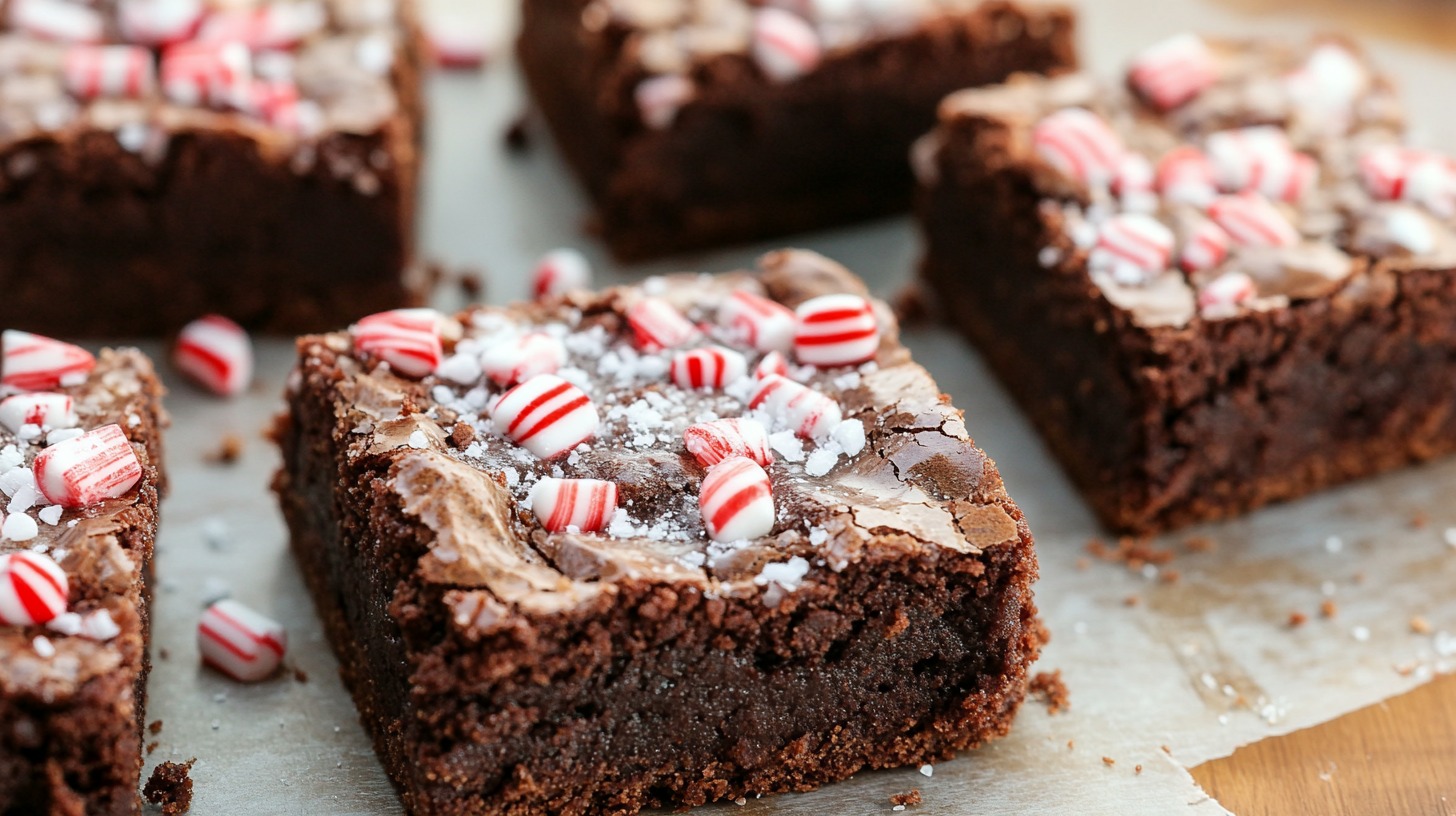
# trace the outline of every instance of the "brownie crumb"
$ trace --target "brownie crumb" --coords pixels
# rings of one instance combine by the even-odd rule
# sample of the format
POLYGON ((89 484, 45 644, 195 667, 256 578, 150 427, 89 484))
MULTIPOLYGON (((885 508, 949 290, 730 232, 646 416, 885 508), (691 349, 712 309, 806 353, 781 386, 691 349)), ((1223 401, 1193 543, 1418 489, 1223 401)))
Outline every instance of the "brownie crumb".
POLYGON ((1115 766, 1116 760, 1108 756, 1104 755, 1101 759, 1105 766, 1115 766))
POLYGON ((1320 613, 1323 618, 1332 619, 1336 617, 1338 613, 1338 608, 1336 604, 1333 600, 1326 599, 1321 604, 1320 609, 1320 613))
POLYGON ((1184 546, 1187 551, 1191 553, 1202 553, 1211 552, 1217 549, 1217 545, 1214 540, 1206 536, 1192 536, 1184 540, 1184 546))
POLYGON ((1137 764, 1134 768, 1135 775, 1141 775, 1143 768, 1142 764, 1137 764))
POLYGON ((1075 568, 1079 571, 1086 571, 1091 568, 1091 560, 1085 557, 1081 557, 1076 561, 1075 568))
POLYGON ((1417 615, 1412 617, 1409 622, 1410 629, 1413 633, 1425 635, 1433 632, 1432 627, 1428 620, 1422 616, 1417 615))
POLYGON ((1055 714, 1069 707, 1069 692, 1061 676, 1060 670, 1054 670, 1050 672, 1039 672, 1032 677, 1029 684, 1029 691, 1034 698, 1046 705, 1048 714, 1055 714))
POLYGON ((153 741, 146 744, 145 749, 146 754, 150 755, 155 752, 159 746, 159 741, 153 741))
POLYGON ((309 675, 304 669, 296 667, 293 670, 293 676, 296 682, 304 684, 309 683, 309 675))
POLYGON ((1172 754, 1171 748, 1168 745, 1164 744, 1159 746, 1161 751, 1167 755, 1171 756, 1172 754))
POLYGON ((1073 739, 1068 739, 1065 747, 1069 750, 1074 750, 1075 744, 1073 739))
POLYGON ((468 448, 476 438, 476 431, 472 425, 462 420, 456 422, 447 438, 447 442, 457 449, 462 451, 468 448))
POLYGON ((509 125, 504 134, 504 142, 508 150, 519 153, 529 150, 532 142, 528 114, 522 113, 509 125))
POLYGON ((912 283, 902 287, 891 299, 891 308, 902 327, 920 325, 931 323, 934 317, 932 304, 926 299, 924 291, 918 283, 912 283))
POLYGON ((236 433, 225 433, 219 441, 218 447, 208 452, 204 456, 205 461, 215 464, 232 464, 237 462, 241 457, 244 447, 244 439, 236 433))
POLYGON ((1095 559, 1111 563, 1121 563, 1131 572, 1141 572, 1145 565, 1162 566, 1172 561, 1175 555, 1171 550, 1152 547, 1147 538, 1121 537, 1115 547, 1097 538, 1090 539, 1085 546, 1086 552, 1095 559))
POLYGON ((894 806, 903 807, 922 804, 922 797, 921 792, 917 789, 913 789, 907 792, 893 795, 889 799, 894 806))
POLYGON ((143 795, 149 803, 161 806, 161 811, 166 816, 185 813, 190 809, 193 787, 189 772, 196 760, 194 757, 184 763, 164 762, 156 767, 144 788, 143 795))
POLYGON ((485 291, 485 279, 481 273, 474 271, 465 271, 459 273, 457 277, 458 288, 465 297, 471 300, 479 300, 485 291))
POLYGON ((1429 517, 1426 513, 1417 511, 1410 519, 1409 524, 1410 528, 1414 530, 1421 530, 1427 527, 1429 523, 1429 517))
POLYGON ((1305 624, 1308 620, 1308 616, 1301 612, 1297 611, 1291 611, 1286 624, 1291 628, 1296 628, 1305 624))
POLYGON ((159 719, 148 724, 147 728, 148 732, 154 735, 159 734, 163 727, 163 721, 159 719))
POLYGON ((1141 601, 1140 597, 1134 593, 1125 597, 1123 601, 1124 606, 1133 607, 1140 605, 1141 601))
POLYGON ((1171 568, 1166 568, 1159 574, 1159 579, 1162 583, 1169 584, 1177 584, 1181 579, 1181 574, 1177 569, 1171 568))
POLYGON ((158 650, 158 660, 168 660, 170 657, 170 653, 168 649, 163 647, 158 650))

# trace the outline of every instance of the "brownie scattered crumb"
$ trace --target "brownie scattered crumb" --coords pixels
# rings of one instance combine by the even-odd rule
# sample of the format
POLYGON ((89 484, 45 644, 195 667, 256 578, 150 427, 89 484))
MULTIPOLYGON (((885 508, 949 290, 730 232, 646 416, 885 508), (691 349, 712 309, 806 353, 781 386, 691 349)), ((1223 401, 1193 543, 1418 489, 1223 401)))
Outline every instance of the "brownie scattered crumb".
POLYGON ((1410 517, 1409 524, 1410 528, 1414 530, 1421 530, 1427 527, 1430 520, 1428 514, 1418 511, 1410 517))
POLYGON ((891 308, 902 326, 913 326, 931 323, 934 316, 931 303, 927 301, 925 294, 919 283, 915 282, 902 287, 891 299, 891 308))
POLYGON ((1351 579, 1353 584, 1362 585, 1366 582, 1366 574, 1362 571, 1354 574, 1351 579))
POLYGON ((217 447, 204 455, 204 460, 210 463, 227 465, 235 463, 241 458, 244 448, 244 440, 239 434, 229 432, 224 434, 220 439, 217 447))
POLYGON ((1162 583, 1169 584, 1177 584, 1181 579, 1181 573, 1177 569, 1171 568, 1166 568, 1159 574, 1159 579, 1162 583))
POLYGON ((1103 755, 1101 759, 1104 765, 1109 766, 1115 766, 1116 760, 1108 756, 1103 755))
POLYGON ((163 721, 159 719, 150 723, 147 727, 148 733, 155 735, 160 733, 163 727, 163 721))
POLYGON ((466 450, 476 438, 476 431, 471 424, 462 420, 456 422, 447 438, 447 442, 458 450, 466 450))
POLYGON ((293 677, 296 682, 305 684, 309 682, 309 675, 304 669, 296 667, 293 670, 293 677))
POLYGON ((913 789, 907 792, 894 795, 890 797, 890 801, 894 806, 904 807, 922 804, 922 797, 921 792, 917 789, 913 789))
POLYGON ((186 813, 190 807, 193 787, 189 772, 196 760, 194 757, 184 763, 164 762, 156 767, 144 788, 143 794, 147 801, 155 805, 160 805, 164 816, 186 813))
POLYGON ((1302 612, 1296 611, 1290 611, 1287 624, 1291 628, 1296 628, 1305 624, 1308 620, 1308 616, 1302 612))
POLYGON ((504 142, 508 150, 512 152, 524 152, 530 149, 532 141, 528 114, 522 113, 516 117, 504 132, 504 142))
POLYGON ((1050 672, 1039 672, 1032 677, 1029 684, 1029 691, 1034 698, 1046 705, 1048 714, 1055 714, 1069 707, 1069 692, 1061 676, 1060 670, 1054 670, 1050 672))
POLYGON ((1327 599, 1321 603, 1320 609, 1320 613, 1323 618, 1332 619, 1336 617, 1338 613, 1338 608, 1336 604, 1333 600, 1327 599))
POLYGON ((1085 571, 1090 569, 1091 563, 1090 559, 1083 557, 1078 559, 1075 566, 1078 571, 1085 571))
POLYGON ((479 300, 485 290, 485 279, 481 273, 473 271, 465 271, 458 274, 457 284, 462 294, 470 300, 479 300))
POLYGON ((1217 549, 1217 544, 1213 539, 1206 536, 1191 536, 1184 540, 1184 546, 1185 550, 1191 553, 1202 553, 1211 552, 1217 549))
POLYGON ((158 656, 157 654, 159 660, 168 660, 170 657, 170 653, 168 649, 164 647, 158 649, 158 656))
POLYGON ((159 741, 153 741, 146 744, 145 749, 146 754, 150 755, 155 752, 159 746, 159 741))
POLYGON ((1140 764, 1136 764, 1134 768, 1135 775, 1141 775, 1144 767, 1140 764))
POLYGON ((1125 597, 1123 601, 1124 606, 1133 607, 1140 605, 1141 601, 1140 596, 1133 594, 1125 597))
POLYGON ((1068 739, 1066 746, 1068 750, 1074 750, 1075 744, 1073 739, 1068 739))
POLYGON ((1141 572, 1145 565, 1162 566, 1168 564, 1175 556, 1174 551, 1152 547, 1148 539, 1125 536, 1118 539, 1116 546, 1111 546, 1099 538, 1090 539, 1085 546, 1087 553, 1098 560, 1113 563, 1122 563, 1131 572, 1141 572))
POLYGON ((1424 635, 1429 634, 1433 631, 1432 627, 1428 620, 1421 616, 1417 615, 1412 617, 1409 622, 1411 632, 1424 635))
POLYGON ((1171 756, 1172 754, 1171 748, 1168 745, 1164 744, 1159 746, 1161 751, 1167 755, 1171 756))

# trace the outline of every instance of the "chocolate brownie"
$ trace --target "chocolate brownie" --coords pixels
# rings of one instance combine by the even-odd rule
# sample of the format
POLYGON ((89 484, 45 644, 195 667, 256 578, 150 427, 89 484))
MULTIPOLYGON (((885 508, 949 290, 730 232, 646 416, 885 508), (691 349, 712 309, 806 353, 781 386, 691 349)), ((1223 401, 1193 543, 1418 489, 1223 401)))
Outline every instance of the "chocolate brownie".
MULTIPOLYGON (((0 405, 0 488, 8 505, 0 532, 0 815, 17 816, 132 814, 141 811, 137 790, 142 763, 142 719, 146 693, 153 547, 157 530, 159 493, 163 485, 161 429, 167 420, 160 404, 162 390, 148 359, 134 349, 103 350, 89 374, 77 373, 61 384, 16 396, 13 387, 0 405), (104 486, 105 494, 56 495, 57 466, 76 461, 76 447, 110 427, 130 470, 104 486), (49 411, 42 423, 16 421, 17 405, 49 411), (37 394, 64 395, 72 404, 32 402, 37 394), (58 591, 48 582, 62 580, 69 591, 58 591)), ((12 374, 0 363, 0 378, 9 384, 12 374)), ((21 420, 40 419, 30 411, 21 420)), ((16 335, 6 332, 7 347, 16 335)))
POLYGON ((617 814, 811 788, 869 769, 943 760, 1008 731, 1044 636, 1030 591, 1038 569, 1030 532, 990 460, 971 442, 962 417, 898 341, 892 316, 843 268, 810 252, 786 251, 765 256, 759 273, 653 278, 639 286, 573 294, 510 308, 480 308, 434 325, 446 353, 420 366, 429 337, 381 345, 373 320, 344 333, 303 337, 278 434, 285 461, 275 483, 301 566, 376 749, 411 814, 617 814), (781 352, 791 348, 825 367, 791 364, 781 352))
POLYGON ((67 336, 160 336, 205 313, 222 313, 251 328, 290 333, 327 328, 377 310, 413 303, 419 285, 404 271, 412 262, 421 103, 418 36, 403 0, 268 0, 258 5, 148 0, 9 0, 0 6, 0 291, 0 325, 67 336))
POLYGON ((944 95, 960 88, 997 82, 1018 71, 1053 72, 1075 67, 1074 16, 1066 7, 972 0, 905 0, 854 2, 791 0, 524 0, 519 58, 531 91, 566 158, 597 205, 596 225, 616 256, 629 260, 776 236, 899 212, 908 208, 914 181, 904 158, 911 143, 933 123, 935 106, 944 95))
POLYGON ((1155 46, 1136 58, 1125 82, 1112 87, 1086 75, 1016 79, 1004 86, 957 93, 942 104, 939 125, 914 151, 921 189, 919 213, 928 246, 921 271, 932 298, 979 347, 1107 526, 1122 532, 1149 532, 1231 515, 1456 450, 1456 404, 1448 387, 1456 354, 1456 163, 1404 145, 1401 107, 1392 89, 1352 44, 1328 37, 1301 44, 1212 41, 1187 35, 1155 46))

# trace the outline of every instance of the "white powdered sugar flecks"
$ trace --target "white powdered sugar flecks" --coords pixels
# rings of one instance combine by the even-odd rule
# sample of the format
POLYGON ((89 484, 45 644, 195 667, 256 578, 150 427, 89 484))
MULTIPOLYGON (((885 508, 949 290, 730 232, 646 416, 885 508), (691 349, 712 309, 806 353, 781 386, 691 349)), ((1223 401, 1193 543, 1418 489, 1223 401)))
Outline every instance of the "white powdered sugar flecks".
POLYGON ((482 372, 479 359, 475 355, 460 353, 456 353, 446 358, 436 370, 436 374, 442 379, 462 385, 470 385, 476 383, 480 379, 482 372))
POLYGON ((80 635, 89 639, 102 642, 108 641, 120 634, 121 630, 112 617, 108 610, 102 609, 85 615, 81 620, 80 635))
POLYGON ((809 561, 799 556, 794 556, 787 561, 767 564, 754 579, 755 585, 768 587, 763 596, 763 602, 770 608, 777 607, 785 595, 797 590, 810 568, 809 561))
POLYGON ((62 612, 46 624, 47 628, 54 632, 68 636, 74 636, 80 633, 82 629, 82 618, 78 613, 70 612, 62 612))
POLYGON ((408 442, 408 446, 414 449, 428 449, 430 446, 429 440, 424 431, 416 430, 411 433, 408 442))
POLYGON ((1051 268, 1055 266, 1060 262, 1062 255, 1061 251, 1057 247, 1049 246, 1044 246, 1038 253, 1038 262, 1041 267, 1046 268, 1051 268))
POLYGON ((810 544, 817 547, 822 545, 830 539, 828 531, 821 527, 810 527, 808 537, 810 544))
POLYGON ((830 444, 816 449, 809 454, 804 465, 805 473, 812 477, 822 477, 831 471, 837 461, 840 452, 835 449, 837 445, 830 444))
POLYGON ((805 460, 803 441, 793 431, 785 430, 769 434, 769 443, 772 449, 787 461, 797 463, 805 460))
POLYGON ((0 449, 0 477, 8 473, 23 464, 24 460, 24 454, 14 445, 7 445, 0 449))
POLYGON ((49 639, 44 636, 36 636, 32 641, 32 649, 38 656, 44 659, 48 659, 54 656, 56 652, 54 645, 49 639))
POLYGON ((844 453, 851 457, 858 455, 865 448, 866 436, 862 421, 855 419, 846 419, 837 425, 830 433, 830 439, 841 447, 844 453))

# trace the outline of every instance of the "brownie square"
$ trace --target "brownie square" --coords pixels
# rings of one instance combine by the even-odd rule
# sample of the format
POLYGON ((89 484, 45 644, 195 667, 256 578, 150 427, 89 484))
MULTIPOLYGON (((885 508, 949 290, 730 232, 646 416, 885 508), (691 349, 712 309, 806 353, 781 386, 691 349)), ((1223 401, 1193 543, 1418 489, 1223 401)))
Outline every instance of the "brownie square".
POLYGON ((92 4, 73 0, 12 0, 0 16, 0 290, 0 324, 65 336, 162 335, 205 313, 223 313, 250 328, 282 333, 322 330, 373 311, 413 303, 421 285, 404 272, 412 261, 421 110, 418 38, 411 17, 395 0, 268 0, 253 7, 123 0, 92 4), (44 25, 56 11, 92 21, 96 30, 49 32, 44 25), (167 15, 191 8, 196 18, 182 24, 167 15))
POLYGON ((0 406, 0 489, 7 503, 6 523, 0 527, 0 555, 8 559, 19 553, 52 561, 69 582, 64 611, 42 623, 9 620, 15 596, 10 572, 0 590, 0 813, 10 815, 133 814, 141 811, 137 791, 142 761, 142 727, 149 659, 152 558, 157 530, 159 493, 164 485, 161 433, 167 420, 160 403, 162 390, 148 359, 135 349, 103 350, 91 372, 51 391, 71 397, 74 407, 75 428, 9 427, 10 408, 0 406), (62 507, 33 492, 36 457, 70 434, 118 425, 140 464, 140 480, 119 496, 79 507, 62 507))
POLYGON ((919 214, 927 245, 921 272, 929 295, 981 350, 1109 529, 1140 534, 1227 516, 1449 452, 1456 447, 1456 402, 1449 387, 1456 348, 1456 239, 1451 231, 1456 177, 1449 159, 1402 145, 1402 110, 1390 86, 1349 43, 1325 38, 1301 44, 1215 41, 1184 36, 1138 56, 1125 85, 1111 86, 1081 74, 1049 81, 1021 77, 1004 86, 955 94, 942 105, 939 125, 915 149, 921 186, 919 214), (1175 58, 1202 68, 1180 68, 1183 100, 1139 76, 1175 58), (1075 167, 1057 146, 1072 131, 1113 152, 1075 167))
POLYGON ((1055 72, 1075 67, 1074 15, 1067 7, 964 0, 910 0, 887 3, 758 2, 737 0, 524 0, 519 58, 532 94, 566 158, 596 204, 595 226, 617 257, 629 260, 772 237, 899 212, 908 208, 914 181, 904 158, 911 142, 932 125, 938 100, 956 89, 1001 81, 1016 71, 1055 72))
POLYGON ((372 320, 344 333, 304 337, 277 434, 285 459, 275 485, 302 568, 375 748, 411 814, 629 813, 815 787, 865 770, 942 760, 1007 732, 1044 637, 1030 591, 1038 570, 1031 534, 993 464, 969 439, 962 417, 898 341, 893 318, 845 269, 812 253, 788 251, 765 256, 757 273, 681 275, 507 308, 480 308, 438 323, 446 354, 428 372, 405 357, 375 354, 372 320), (755 380, 764 346, 784 344, 782 331, 747 344, 727 312, 743 292, 764 312, 793 317, 788 309, 830 293, 844 293, 876 331, 858 365, 786 367, 788 378, 755 380), (772 507, 759 495, 739 514, 709 486, 731 462, 750 471, 759 466, 742 457, 705 466, 687 428, 730 419, 755 429, 772 507), (544 395, 515 422, 509 415, 544 373, 506 391, 515 359, 500 350, 543 344, 556 350, 558 392, 586 397, 563 405, 544 395), (530 425, 546 414, 577 418, 584 402, 601 417, 593 436, 573 448, 579 426, 546 451, 530 425), (703 353, 726 356, 721 388, 687 389, 676 384, 703 353), (548 502, 558 477, 614 496, 605 506, 548 502), (800 396, 773 406, 752 397, 766 382, 800 396), (657 351, 641 342, 665 324, 687 328, 657 351), (819 412, 789 418, 777 413, 817 401, 819 412))

